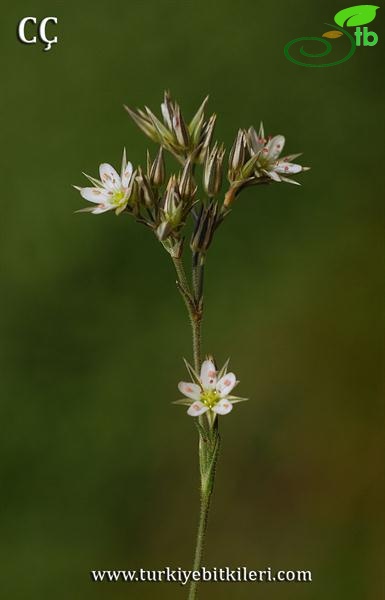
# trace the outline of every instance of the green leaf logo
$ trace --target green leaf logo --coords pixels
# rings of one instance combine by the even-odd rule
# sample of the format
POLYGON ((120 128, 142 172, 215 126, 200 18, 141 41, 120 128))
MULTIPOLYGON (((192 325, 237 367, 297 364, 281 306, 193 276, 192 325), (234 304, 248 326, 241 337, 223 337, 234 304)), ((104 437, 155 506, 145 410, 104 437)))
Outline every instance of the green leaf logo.
POLYGON ((380 7, 372 5, 359 5, 348 8, 342 10, 337 13, 334 18, 336 24, 343 28, 344 25, 349 26, 359 26, 367 24, 374 20, 376 15, 376 10, 380 7))

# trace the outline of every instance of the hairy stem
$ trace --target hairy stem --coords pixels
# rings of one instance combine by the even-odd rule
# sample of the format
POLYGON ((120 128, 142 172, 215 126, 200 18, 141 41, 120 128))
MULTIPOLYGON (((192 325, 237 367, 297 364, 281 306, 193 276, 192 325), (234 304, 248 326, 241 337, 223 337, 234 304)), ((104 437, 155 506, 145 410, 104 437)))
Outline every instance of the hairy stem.
MULTIPOLYGON (((210 431, 208 439, 203 440, 200 434, 199 456, 200 460, 201 479, 200 512, 193 567, 193 571, 198 571, 202 568, 202 563, 211 499, 215 478, 216 466, 219 452, 220 440, 218 429, 218 421, 215 420, 213 427, 210 431)), ((188 600, 196 600, 197 596, 199 582, 192 580, 190 586, 188 600)))
POLYGON ((193 299, 191 295, 190 288, 185 271, 183 263, 182 258, 171 255, 174 264, 178 279, 177 281, 179 290, 180 290, 185 301, 189 316, 191 318, 193 306, 193 299))
POLYGON ((194 316, 191 320, 192 334, 192 340, 194 363, 194 368, 197 373, 199 373, 201 361, 201 317, 194 316))
POLYGON ((184 300, 188 313, 191 326, 194 363, 194 369, 199 372, 201 360, 201 333, 202 311, 202 307, 198 305, 195 296, 195 284, 193 281, 193 292, 191 292, 184 266, 181 258, 172 256, 172 258, 178 277, 178 288, 184 300))
MULTIPOLYGON (((211 496, 205 497, 201 496, 201 501, 199 523, 197 537, 195 554, 193 568, 194 571, 198 571, 201 567, 204 547, 204 543, 207 527, 211 496)), ((198 581, 193 581, 192 579, 190 586, 188 600, 197 600, 198 581)))
MULTIPOLYGON (((217 418, 211 428, 205 415, 199 417, 199 458, 201 482, 200 487, 200 512, 193 567, 193 571, 199 571, 202 565, 203 554, 212 492, 214 484, 216 465, 218 457, 220 440, 219 435, 217 418)), ((192 286, 190 287, 181 257, 172 256, 178 279, 177 284, 186 306, 191 326, 194 363, 195 372, 199 373, 201 365, 201 326, 203 314, 203 288, 204 266, 204 255, 194 252, 192 271, 192 286)), ((192 580, 190 586, 188 600, 197 600, 198 582, 192 580)))
POLYGON ((197 252, 193 254, 192 272, 193 294, 195 306, 195 322, 192 326, 194 358, 194 368, 198 373, 201 365, 201 327, 203 316, 203 292, 204 260, 204 256, 197 252))
POLYGON ((204 264, 205 256, 203 253, 195 252, 193 255, 192 267, 193 287, 194 297, 198 307, 202 310, 203 308, 203 295, 204 273, 204 264))

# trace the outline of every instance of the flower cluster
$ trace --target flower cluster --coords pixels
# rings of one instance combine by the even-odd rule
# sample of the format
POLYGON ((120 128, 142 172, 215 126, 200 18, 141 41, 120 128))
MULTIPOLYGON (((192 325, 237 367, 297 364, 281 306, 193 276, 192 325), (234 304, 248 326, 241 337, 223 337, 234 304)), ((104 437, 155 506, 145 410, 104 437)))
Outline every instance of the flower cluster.
POLYGON ((178 389, 186 397, 173 403, 180 404, 189 406, 187 412, 189 416, 198 417, 206 413, 210 424, 212 425, 217 415, 225 415, 232 411, 233 405, 248 399, 231 395, 232 390, 239 383, 232 372, 227 373, 228 360, 218 373, 213 359, 209 357, 202 364, 199 377, 193 368, 186 361, 186 367, 193 382, 179 382, 178 389))
POLYGON ((216 118, 214 113, 208 120, 205 116, 205 108, 208 101, 208 95, 203 101, 191 121, 187 124, 183 117, 179 105, 171 98, 170 93, 166 91, 161 105, 162 121, 156 117, 148 107, 141 109, 132 109, 126 106, 124 107, 133 120, 148 137, 161 145, 177 157, 179 161, 183 163, 185 159, 194 154, 194 162, 203 162, 212 139, 216 118))
MULTIPOLYGON (((200 319, 203 304, 203 268, 205 257, 217 229, 229 212, 229 207, 244 188, 258 184, 289 182, 298 183, 290 177, 308 169, 294 162, 300 154, 281 156, 286 139, 281 135, 265 137, 262 123, 258 132, 253 128, 239 129, 229 154, 227 172, 228 188, 220 199, 225 168, 224 163, 225 147, 213 139, 216 115, 206 116, 207 96, 190 121, 186 121, 178 104, 165 91, 159 119, 148 107, 140 109, 125 108, 134 122, 159 147, 154 159, 147 151, 146 167, 138 166, 135 170, 124 152, 120 174, 108 163, 100 164, 99 179, 86 175, 93 187, 75 187, 84 199, 92 203, 92 207, 81 210, 99 214, 112 210, 118 215, 124 212, 130 214, 139 222, 150 228, 174 260, 180 260, 184 249, 185 225, 191 217, 193 224, 190 245, 193 257, 193 283, 192 290, 178 271, 178 285, 189 311, 190 320, 200 319), (164 154, 165 150, 173 155, 179 166, 167 175, 164 154), (201 165, 201 174, 196 172, 201 165)), ((188 414, 194 416, 207 415, 210 424, 214 423, 216 415, 224 415, 231 411, 234 403, 243 400, 230 394, 237 382, 233 373, 227 373, 227 364, 218 374, 211 358, 203 362, 200 376, 188 365, 192 383, 180 382, 179 389, 187 397, 180 402, 189 405, 188 414)))
POLYGON ((193 233, 190 244, 193 251, 205 255, 216 230, 228 214, 230 206, 244 187, 261 183, 284 182, 296 183, 290 176, 308 169, 292 161, 300 155, 290 155, 280 158, 285 141, 282 135, 265 138, 262 124, 258 134, 253 127, 239 130, 229 155, 227 175, 229 185, 222 202, 218 200, 224 177, 225 147, 212 139, 217 115, 205 116, 208 97, 201 104, 190 122, 185 121, 180 107, 166 91, 161 106, 162 118, 158 118, 147 106, 142 110, 125 107, 132 119, 148 137, 160 146, 154 161, 148 152, 146 167, 134 169, 124 153, 120 176, 110 164, 104 163, 99 167, 100 179, 87 176, 93 187, 76 187, 84 198, 95 206, 83 210, 98 214, 112 210, 117 214, 124 212, 131 214, 139 222, 150 228, 168 251, 174 256, 181 252, 184 238, 184 227, 189 217, 193 220, 193 233), (163 150, 170 152, 178 161, 179 169, 167 176, 163 150), (202 164, 202 175, 199 179, 195 169, 202 164), (201 188, 204 195, 197 195, 201 188))
POLYGON ((280 157, 285 144, 285 137, 281 135, 265 137, 263 124, 261 122, 258 134, 252 126, 247 130, 239 130, 229 156, 228 180, 231 184, 224 201, 225 206, 229 206, 237 195, 244 187, 261 183, 283 182, 301 185, 296 181, 290 178, 291 175, 300 173, 308 170, 310 168, 291 162, 302 155, 299 153, 280 157))

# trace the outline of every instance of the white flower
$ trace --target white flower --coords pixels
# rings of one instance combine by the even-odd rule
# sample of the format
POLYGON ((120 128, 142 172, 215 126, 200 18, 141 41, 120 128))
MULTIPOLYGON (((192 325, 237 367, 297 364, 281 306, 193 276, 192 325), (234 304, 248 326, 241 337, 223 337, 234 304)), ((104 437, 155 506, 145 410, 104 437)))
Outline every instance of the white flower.
POLYGON ((186 397, 174 403, 190 406, 187 411, 188 415, 197 417, 207 412, 211 423, 215 419, 216 415, 224 415, 230 413, 234 403, 240 402, 247 399, 230 395, 232 391, 238 382, 233 372, 227 373, 227 369, 228 361, 218 374, 213 359, 209 358, 202 363, 200 377, 186 361, 186 365, 193 382, 179 382, 178 386, 179 391, 186 397))
POLYGON ((301 185, 294 180, 289 178, 288 176, 309 170, 309 167, 303 167, 302 165, 291 162, 300 156, 302 153, 289 155, 279 158, 285 144, 285 137, 281 134, 268 139, 265 138, 263 124, 261 123, 258 135, 254 128, 250 128, 246 134, 246 138, 249 151, 252 157, 256 156, 255 171, 256 177, 266 176, 277 182, 286 182, 301 185))
POLYGON ((86 177, 94 184, 93 187, 84 187, 74 186, 80 193, 83 198, 95 204, 97 207, 82 209, 83 212, 91 212, 94 214, 100 214, 112 210, 118 215, 125 209, 130 199, 135 178, 135 174, 131 163, 126 161, 126 154, 124 149, 121 170, 121 176, 109 163, 102 163, 99 168, 100 180, 98 180, 85 174, 86 177))

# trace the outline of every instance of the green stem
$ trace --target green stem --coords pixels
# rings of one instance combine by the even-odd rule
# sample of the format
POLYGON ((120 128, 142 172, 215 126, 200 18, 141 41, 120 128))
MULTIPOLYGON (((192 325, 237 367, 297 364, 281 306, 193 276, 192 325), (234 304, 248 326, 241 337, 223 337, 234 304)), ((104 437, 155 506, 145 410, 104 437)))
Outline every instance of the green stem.
MULTIPOLYGON (((218 430, 218 420, 216 419, 212 427, 208 426, 207 419, 202 416, 199 419, 200 430, 199 437, 199 457, 201 481, 200 490, 200 512, 193 567, 193 571, 199 571, 202 565, 203 554, 212 492, 214 484, 216 465, 218 457, 220 440, 218 430)), ((199 373, 201 365, 201 325, 203 313, 203 292, 204 256, 198 253, 193 255, 192 286, 192 292, 189 284, 181 257, 171 255, 178 277, 178 288, 184 300, 188 313, 191 326, 194 363, 195 372, 199 373)), ((198 582, 192 580, 190 586, 188 600, 197 600, 198 582)))
MULTIPOLYGON (((216 468, 220 444, 220 439, 218 429, 218 421, 216 420, 209 434, 209 439, 204 439, 200 436, 199 456, 200 460, 201 481, 200 512, 193 567, 193 571, 198 571, 202 568, 202 563, 207 526, 212 493, 214 485, 216 468)), ((199 582, 191 579, 188 600, 196 600, 199 582)))
POLYGON ((175 267, 178 279, 178 286, 180 290, 185 301, 188 312, 191 318, 193 300, 191 295, 190 288, 185 271, 182 259, 181 257, 174 256, 171 254, 172 259, 175 267))
POLYGON ((201 360, 201 316, 194 316, 191 320, 192 334, 192 340, 194 363, 194 369, 198 374, 200 370, 201 360))
MULTIPOLYGON (((193 571, 198 571, 201 567, 202 559, 203 555, 204 543, 207 527, 211 495, 205 497, 201 496, 201 501, 199 522, 196 545, 195 555, 193 567, 193 571)), ((197 596, 198 584, 200 582, 192 580, 190 586, 189 591, 188 600, 196 600, 197 596)))
POLYGON ((193 255, 192 269, 193 285, 194 296, 197 306, 202 310, 203 302, 203 294, 204 272, 204 266, 205 254, 196 251, 193 255))
POLYGON ((171 256, 178 276, 178 287, 185 302, 188 313, 191 326, 194 363, 194 369, 199 372, 201 360, 201 332, 202 312, 191 292, 190 289, 182 259, 179 257, 171 256))
POLYGON ((195 323, 192 329, 193 338, 194 360, 194 368, 198 373, 201 365, 201 325, 203 317, 203 287, 204 265, 204 256, 199 253, 194 253, 193 256, 192 272, 193 292, 195 307, 195 323))

